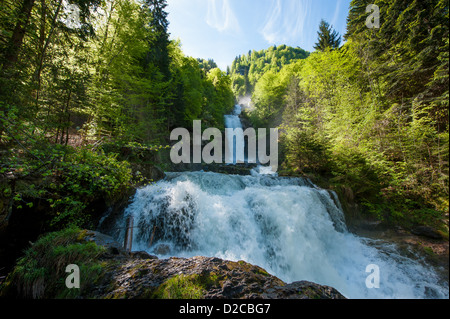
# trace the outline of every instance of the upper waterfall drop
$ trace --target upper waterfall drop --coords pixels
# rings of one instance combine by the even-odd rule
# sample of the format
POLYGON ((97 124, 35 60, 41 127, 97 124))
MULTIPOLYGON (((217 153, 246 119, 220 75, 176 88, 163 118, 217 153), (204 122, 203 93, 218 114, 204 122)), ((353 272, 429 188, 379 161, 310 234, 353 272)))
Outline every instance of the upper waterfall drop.
MULTIPOLYGON (((231 163, 235 164, 239 162, 245 162, 245 156, 242 150, 237 147, 238 143, 242 143, 243 146, 245 142, 243 136, 238 136, 234 137, 233 135, 229 135, 225 138, 227 138, 227 144, 229 147, 228 152, 225 153, 229 155, 225 159, 225 163, 231 163), (240 141, 236 140, 240 138, 240 141)), ((242 124, 239 116, 241 115, 242 109, 240 105, 235 105, 233 113, 230 115, 225 115, 224 119, 225 121, 225 128, 230 129, 243 129, 242 124)))
POLYGON ((236 105, 232 114, 224 116, 225 128, 225 163, 230 164, 253 164, 266 165, 274 172, 278 171, 279 149, 278 145, 279 141, 278 128, 260 128, 256 129, 252 127, 247 127, 244 132, 240 116, 242 109, 242 105, 236 105))

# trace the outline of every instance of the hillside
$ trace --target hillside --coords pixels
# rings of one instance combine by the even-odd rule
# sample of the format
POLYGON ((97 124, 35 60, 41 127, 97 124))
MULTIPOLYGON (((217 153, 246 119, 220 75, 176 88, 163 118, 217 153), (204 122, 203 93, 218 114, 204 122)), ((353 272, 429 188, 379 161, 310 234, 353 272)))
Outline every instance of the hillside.
POLYGON ((300 48, 294 48, 284 45, 279 46, 272 46, 265 50, 256 51, 254 50, 248 52, 248 54, 236 57, 232 63, 230 73, 233 91, 236 97, 248 95, 252 93, 257 82, 264 74, 270 71, 277 72, 284 66, 292 63, 300 59, 306 59, 310 53, 300 48))

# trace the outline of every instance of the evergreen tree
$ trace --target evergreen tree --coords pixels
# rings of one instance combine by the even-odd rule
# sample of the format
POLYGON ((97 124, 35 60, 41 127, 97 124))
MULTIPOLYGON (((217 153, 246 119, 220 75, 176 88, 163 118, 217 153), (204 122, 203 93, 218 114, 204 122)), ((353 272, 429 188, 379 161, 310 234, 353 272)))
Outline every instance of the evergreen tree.
MULTIPOLYGON (((27 26, 30 19, 35 0, 24 0, 21 5, 18 9, 17 18, 15 25, 12 29, 11 36, 9 40, 7 45, 2 48, 2 57, 1 61, 3 70, 11 68, 17 62, 20 51, 26 31, 27 26)), ((2 10, 4 5, 6 10, 6 4, 2 3, 2 10)))
POLYGON ((232 83, 233 91, 236 97, 248 94, 252 94, 255 88, 257 81, 266 73, 270 71, 279 72, 283 66, 288 65, 298 60, 307 58, 310 53, 300 48, 294 48, 283 45, 277 46, 279 47, 273 46, 266 50, 256 51, 249 51, 247 55, 236 57, 232 64, 230 72, 232 83))
POLYGON ((318 36, 318 41, 314 47, 317 51, 324 51, 328 48, 334 49, 339 48, 339 47, 341 43, 341 37, 340 37, 338 32, 334 30, 333 29, 325 20, 321 20, 319 27, 318 36))
MULTIPOLYGON (((277 125, 275 113, 283 111, 280 139, 281 161, 288 171, 307 175, 313 173, 329 179, 333 185, 353 190, 352 197, 363 206, 365 211, 387 221, 408 225, 425 224, 448 230, 444 220, 448 219, 449 145, 448 97, 449 35, 448 27, 449 9, 448 0, 411 1, 403 0, 390 1, 373 0, 380 9, 381 27, 370 29, 366 26, 366 1, 352 0, 350 7, 345 45, 336 50, 338 36, 326 22, 322 20, 316 52, 297 65, 300 69, 292 71, 290 81, 287 70, 296 63, 284 67, 277 73, 267 72, 256 81, 253 99, 255 109, 250 116, 255 127, 259 123, 277 125)), ((273 65, 273 58, 263 63, 273 65)), ((238 59, 236 66, 244 62, 238 59)))
POLYGON ((153 34, 149 40, 150 44, 150 49, 145 60, 145 67, 150 63, 152 63, 158 67, 166 79, 170 79, 170 56, 168 50, 169 42, 170 44, 168 29, 169 23, 167 18, 168 14, 165 10, 167 6, 166 0, 145 0, 144 5, 144 10, 148 11, 149 19, 149 27, 153 34))
POLYGON ((200 68, 203 70, 203 75, 206 76, 210 70, 211 70, 218 67, 215 61, 212 59, 205 60, 205 59, 198 58, 197 60, 200 68))

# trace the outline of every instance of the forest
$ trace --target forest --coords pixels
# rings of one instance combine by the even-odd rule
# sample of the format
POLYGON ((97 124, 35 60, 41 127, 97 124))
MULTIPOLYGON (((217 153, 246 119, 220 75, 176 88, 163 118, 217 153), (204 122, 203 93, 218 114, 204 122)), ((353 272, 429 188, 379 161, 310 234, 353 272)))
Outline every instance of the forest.
MULTIPOLYGON (((18 285, 12 296, 65 298, 99 296, 95 289, 83 294, 65 289, 62 278, 65 264, 81 263, 86 287, 105 279, 104 289, 117 289, 105 273, 117 273, 127 261, 139 263, 125 280, 136 281, 156 271, 138 268, 157 261, 146 252, 124 251, 126 258, 94 242, 92 231, 107 217, 120 223, 134 193, 143 188, 158 211, 136 211, 136 217, 146 217, 136 226, 123 227, 144 232, 147 250, 166 256, 179 240, 183 249, 212 245, 222 257, 237 248, 235 256, 263 256, 265 265, 283 271, 309 268, 312 274, 336 275, 344 290, 349 282, 360 288, 350 296, 371 296, 365 284, 351 277, 365 270, 357 268, 372 257, 378 244, 360 245, 359 252, 349 250, 358 240, 346 230, 354 216, 410 235, 416 227, 424 227, 429 232, 415 242, 426 256, 448 270, 448 244, 449 196, 449 0, 373 0, 383 18, 378 27, 367 27, 367 0, 351 0, 345 34, 339 34, 325 19, 312 28, 318 31, 313 53, 284 43, 237 56, 223 72, 213 59, 186 56, 179 41, 170 38, 166 0, 0 0, 0 284, 18 285), (279 128, 279 169, 276 176, 254 176, 253 166, 244 164, 239 168, 249 176, 192 171, 192 167, 176 167, 168 158, 171 131, 176 128, 193 129, 193 122, 201 119, 201 128, 225 129, 225 119, 244 98, 246 102, 236 122, 255 128, 279 128), (162 185, 156 183, 174 169, 186 174, 162 185), (436 240, 431 246, 422 245, 422 240, 436 240), (193 244, 194 231, 201 231, 193 244), (330 207, 339 212, 337 220, 330 207)), ((445 297, 445 283, 428 284, 429 274, 405 258, 393 264, 383 258, 398 258, 383 248, 378 261, 394 274, 392 286, 385 286, 382 298, 404 296, 391 289, 410 285, 414 297, 445 297)), ((194 296, 203 296, 206 287, 244 287, 233 269, 219 280, 216 264, 208 268, 212 277, 181 275, 177 265, 172 278, 155 284, 147 280, 128 296, 120 289, 107 298, 126 298, 131 296, 163 298, 165 289, 181 280, 196 288, 194 296), (150 283, 152 287, 142 295, 139 289, 150 283)), ((270 274, 261 268, 252 268, 251 275, 266 278, 270 274)), ((252 278, 250 287, 263 291, 252 278)), ((248 267, 241 260, 232 266, 248 267)), ((182 300, 193 295, 180 293, 182 300)), ((293 279, 302 280, 305 272, 293 279)))
POLYGON ((365 213, 394 223, 427 224, 444 230, 448 217, 448 1, 395 1, 381 7, 384 18, 380 28, 369 29, 362 23, 366 17, 364 1, 352 0, 346 34, 341 38, 325 20, 320 24, 315 52, 280 45, 238 56, 225 73, 211 60, 197 59, 183 55, 180 43, 169 39, 166 0, 147 0, 141 5, 133 0, 25 0, 1 2, 0 33, 1 176, 2 218, 8 220, 13 212, 43 204, 48 210, 45 217, 50 228, 85 224, 89 219, 85 209, 98 197, 113 198, 136 183, 142 182, 143 177, 132 172, 123 150, 140 155, 167 148, 170 131, 177 127, 191 128, 193 119, 201 119, 205 127, 224 127, 223 117, 231 111, 235 101, 244 96, 251 96, 255 111, 246 113, 254 127, 278 127, 280 131, 282 174, 307 176, 339 190, 342 194, 362 204, 365 213))
POLYGON ((328 187, 339 189, 342 196, 360 203, 365 214, 387 222, 408 226, 425 223, 448 233, 448 178, 449 142, 448 119, 449 95, 448 68, 449 64, 448 1, 375 1, 383 18, 380 28, 367 28, 364 23, 367 18, 365 1, 352 0, 348 18, 345 44, 341 45, 341 37, 323 20, 319 28, 316 51, 308 55, 299 50, 282 46, 269 48, 264 54, 253 52, 234 61, 232 69, 233 91, 238 95, 251 94, 255 111, 247 113, 255 127, 280 127, 282 154, 280 160, 284 174, 291 175, 308 176, 328 187), (270 63, 263 64, 264 56, 271 56, 270 63))
POLYGON ((283 45, 279 46, 272 46, 265 50, 258 51, 252 50, 246 55, 236 57, 227 73, 229 73, 231 77, 233 93, 238 97, 249 95, 253 92, 256 83, 265 73, 272 72, 277 73, 284 66, 292 63, 297 60, 304 59, 310 54, 301 48, 294 48, 283 45))
POLYGON ((192 127, 192 120, 201 118, 205 126, 223 128, 223 116, 232 109, 234 102, 230 79, 212 60, 195 59, 184 55, 178 42, 169 40, 166 0, 147 0, 142 4, 133 0, 113 0, 109 1, 89 0, 26 0, 22 1, 1 1, 0 6, 0 100, 1 172, 2 222, 7 221, 15 211, 38 204, 46 207, 46 229, 58 228, 70 225, 84 225, 89 221, 84 209, 98 197, 114 198, 143 178, 133 175, 123 149, 137 156, 163 149, 168 145, 170 132, 175 127, 192 127))

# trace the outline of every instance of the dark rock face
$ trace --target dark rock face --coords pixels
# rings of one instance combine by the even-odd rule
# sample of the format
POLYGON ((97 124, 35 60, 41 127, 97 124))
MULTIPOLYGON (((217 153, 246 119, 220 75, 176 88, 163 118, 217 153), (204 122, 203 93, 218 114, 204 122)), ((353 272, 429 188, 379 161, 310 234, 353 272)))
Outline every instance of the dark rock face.
POLYGON ((109 274, 107 282, 103 285, 106 289, 99 288, 97 298, 156 298, 165 297, 160 293, 174 277, 189 279, 189 283, 195 286, 201 290, 201 298, 208 299, 346 299, 336 289, 304 281, 287 284, 276 277, 269 274, 261 268, 242 261, 234 262, 212 257, 194 257, 189 259, 183 258, 172 258, 164 260, 154 259, 143 259, 137 258, 127 260, 109 274))
MULTIPOLYGON (((287 284, 276 277, 269 274, 262 268, 242 261, 234 262, 212 257, 204 257, 160 259, 145 252, 125 252, 119 243, 115 242, 113 238, 98 232, 87 232, 86 240, 108 248, 108 254, 103 257, 110 260, 105 268, 105 275, 92 291, 86 292, 86 297, 103 298, 165 298, 164 289, 168 289, 168 283, 178 278, 183 280, 199 289, 202 298, 207 299, 346 299, 336 289, 304 281, 287 284)), ((181 295, 185 299, 189 299, 188 297, 181 295)))
POLYGON ((185 164, 182 163, 178 164, 174 164, 171 168, 171 172, 199 171, 212 172, 224 174, 237 175, 250 175, 251 173, 250 171, 258 165, 255 164, 248 164, 248 163, 228 165, 226 163, 220 164, 212 163, 214 164, 204 164, 206 163, 198 164, 185 164))
POLYGON ((304 281, 290 283, 284 286, 271 288, 263 294, 263 298, 274 299, 345 299, 345 297, 332 287, 320 285, 310 282, 304 281))
MULTIPOLYGON (((72 240, 62 239, 52 233, 50 236, 54 242, 49 242, 48 247, 58 246, 63 251, 67 247, 79 246, 94 251, 103 251, 98 255, 94 255, 90 258, 85 260, 89 264, 79 264, 81 271, 80 276, 81 288, 76 291, 75 298, 104 299, 345 299, 336 289, 304 281, 287 284, 278 278, 269 274, 262 268, 243 261, 234 262, 211 257, 176 258, 160 259, 145 252, 127 252, 122 246, 111 237, 95 231, 81 230, 79 234, 72 234, 72 240), (92 243, 96 245, 106 249, 93 250, 92 243), (85 270, 89 269, 97 269, 89 275, 85 270)), ((24 284, 34 286, 45 281, 39 298, 51 299, 56 298, 69 298, 71 295, 60 275, 43 277, 36 276, 33 282, 23 282, 16 280, 14 276, 8 280, 3 293, 0 288, 0 297, 28 298, 22 289, 24 284)), ((39 267, 52 267, 47 271, 54 271, 53 266, 48 266, 62 261, 47 259, 52 257, 44 254, 46 250, 41 247, 33 252, 33 257, 40 261, 39 267)))
POLYGON ((443 239, 443 236, 438 232, 432 228, 427 226, 417 226, 411 229, 411 233, 415 234, 415 235, 427 237, 432 239, 436 239, 439 240, 443 239))

